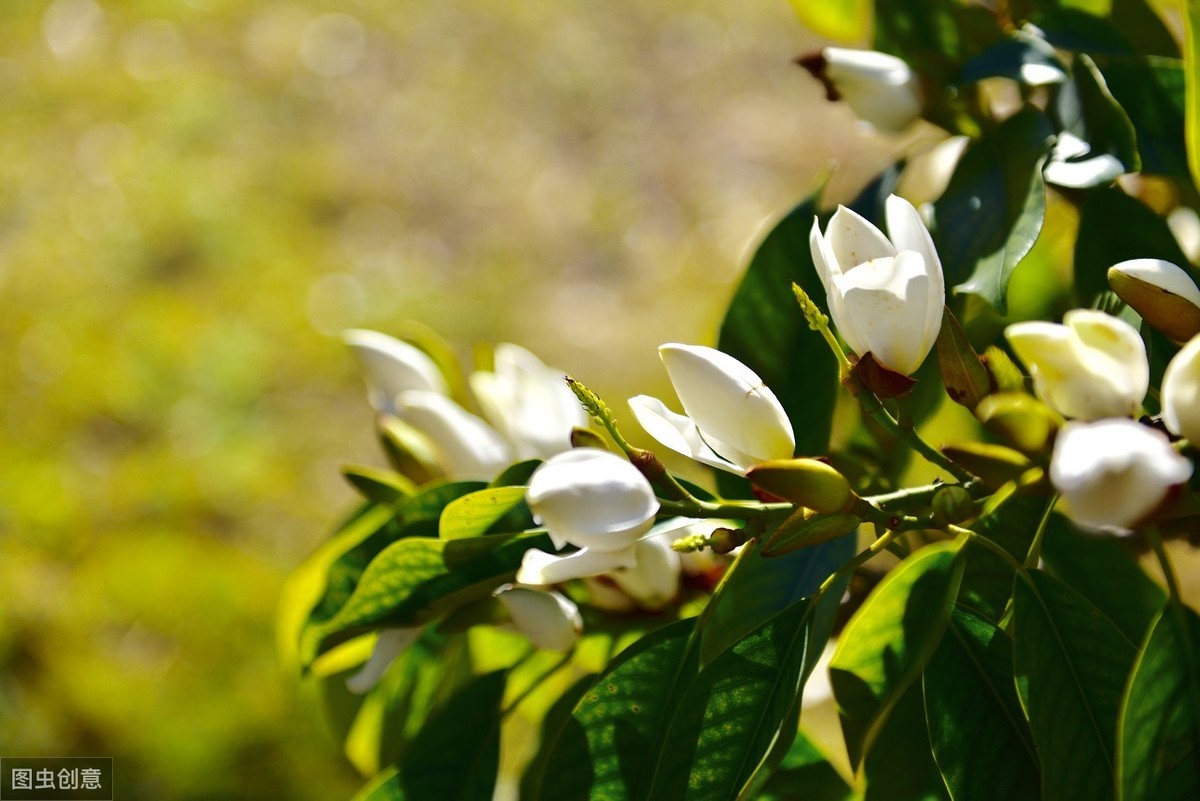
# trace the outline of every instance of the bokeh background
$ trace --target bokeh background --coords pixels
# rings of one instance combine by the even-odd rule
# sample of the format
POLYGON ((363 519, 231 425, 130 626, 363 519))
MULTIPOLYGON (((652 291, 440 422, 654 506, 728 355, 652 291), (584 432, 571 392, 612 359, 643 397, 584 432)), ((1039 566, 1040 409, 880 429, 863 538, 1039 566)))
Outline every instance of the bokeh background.
POLYGON ((14 756, 113 755, 120 799, 343 799, 361 783, 324 729, 310 689, 276 661, 273 624, 281 581, 353 503, 337 472, 342 463, 378 463, 361 382, 335 334, 350 325, 396 332, 410 320, 438 329, 468 363, 479 342, 516 341, 577 376, 613 403, 640 391, 670 397, 654 348, 663 341, 711 342, 735 280, 764 228, 825 179, 827 201, 847 199, 897 152, 938 138, 923 128, 898 141, 862 128, 790 60, 821 44, 797 22, 786 1, 656 0, 249 2, 242 0, 4 0, 0 5, 0 754, 14 756))

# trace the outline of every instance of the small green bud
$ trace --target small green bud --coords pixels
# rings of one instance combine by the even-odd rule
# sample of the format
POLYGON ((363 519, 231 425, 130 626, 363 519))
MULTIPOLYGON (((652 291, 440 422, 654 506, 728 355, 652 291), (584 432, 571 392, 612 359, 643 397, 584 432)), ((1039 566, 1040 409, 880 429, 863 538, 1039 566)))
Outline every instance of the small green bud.
POLYGON ((998 392, 1019 392, 1023 390, 1025 383, 1025 377, 1006 351, 994 345, 990 345, 986 348, 981 360, 987 370, 990 377, 993 389, 998 392))
POLYGON ((707 544, 716 554, 728 554, 745 543, 748 539, 745 531, 739 529, 717 528, 708 537, 707 544))
POLYGON ((988 431, 1005 440, 1013 447, 1025 454, 1040 455, 1048 452, 1053 436, 1063 424, 1063 418, 1044 403, 1026 394, 1009 392, 989 395, 976 407, 976 415, 988 431))
POLYGON ((775 496, 815 511, 827 513, 849 511, 857 497, 844 476, 829 464, 811 457, 785 460, 769 460, 754 466, 745 475, 757 487, 775 496))
POLYGON ((767 557, 775 557, 808 547, 817 545, 853 532, 861 522, 857 516, 848 513, 818 514, 806 509, 800 508, 782 523, 769 537, 762 548, 762 556, 767 557))
POLYGON ((974 501, 968 492, 959 485, 946 485, 936 491, 932 500, 932 510, 936 520, 956 524, 971 518, 975 512, 975 505, 974 501))
POLYGON ((673 542, 671 546, 673 550, 679 553, 686 553, 703 551, 709 545, 707 536, 700 534, 692 534, 681 537, 673 542))
POLYGON ((1136 259, 1119 263, 1107 270, 1108 281, 1114 292, 1149 324, 1176 342, 1187 342, 1200 331, 1200 291, 1191 278, 1183 269, 1169 262, 1156 259, 1136 259))

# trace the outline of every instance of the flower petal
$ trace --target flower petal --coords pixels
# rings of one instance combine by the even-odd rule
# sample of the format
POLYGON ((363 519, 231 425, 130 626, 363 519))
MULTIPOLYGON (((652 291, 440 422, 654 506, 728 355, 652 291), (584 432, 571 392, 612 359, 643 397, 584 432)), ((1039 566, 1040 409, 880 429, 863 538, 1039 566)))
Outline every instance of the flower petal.
POLYGON ((718 456, 704 440, 692 418, 671 411, 658 398, 642 395, 629 399, 628 404, 638 422, 656 441, 674 451, 692 459, 728 472, 744 473, 744 469, 718 456))
POLYGON ((1200 443, 1200 335, 1189 342, 1172 358, 1165 371, 1162 383, 1163 418, 1169 430, 1190 440, 1193 444, 1200 443))
POLYGON ((537 647, 546 650, 563 652, 573 647, 583 630, 583 622, 577 606, 563 595, 554 591, 538 590, 506 584, 495 590, 494 595, 505 607, 517 628, 537 647))
MULTIPOLYGON (((868 350, 882 366, 908 376, 922 364, 934 342, 925 335, 930 299, 929 282, 922 255, 911 251, 904 251, 894 258, 881 258, 857 266, 834 282, 842 295, 846 314, 855 319, 864 341, 857 352, 862 357, 868 350)), ((940 323, 941 306, 936 309, 940 323)))
POLYGON ((574 579, 601 575, 618 568, 636 566, 635 546, 631 545, 620 551, 601 551, 585 548, 565 556, 556 556, 537 549, 527 550, 515 578, 518 584, 545 586, 561 583, 574 579))
POLYGON ((406 391, 396 397, 396 416, 428 436, 437 446, 445 464, 446 473, 458 477, 475 477, 490 479, 512 460, 511 450, 498 433, 483 420, 467 411, 445 395, 427 391, 406 391))
POLYGON ((608 575, 620 588, 637 601, 645 609, 658 609, 668 604, 678 594, 681 571, 681 560, 671 547, 671 540, 666 534, 642 538, 635 544, 636 564, 632 567, 613 570, 608 575))
POLYGON ((358 329, 342 331, 342 339, 354 354, 364 371, 371 405, 379 411, 395 412, 394 401, 397 395, 407 390, 421 390, 447 394, 447 385, 440 371, 430 357, 416 347, 393 337, 374 331, 358 329))

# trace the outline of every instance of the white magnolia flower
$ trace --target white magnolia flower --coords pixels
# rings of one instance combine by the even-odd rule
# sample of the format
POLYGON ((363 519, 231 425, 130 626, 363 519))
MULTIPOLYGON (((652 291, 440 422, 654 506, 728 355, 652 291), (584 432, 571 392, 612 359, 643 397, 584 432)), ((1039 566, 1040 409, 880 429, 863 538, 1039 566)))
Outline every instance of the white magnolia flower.
POLYGON ((383 629, 379 632, 370 657, 363 667, 352 676, 346 679, 346 686, 352 693, 363 694, 372 689, 378 682, 392 662, 396 659, 418 638, 422 629, 418 626, 383 629))
POLYGON ((342 332, 342 339, 352 351, 362 367, 371 405, 378 411, 395 412, 395 397, 404 391, 417 390, 447 394, 447 385, 438 367, 423 351, 403 341, 376 331, 354 329, 342 332))
POLYGON ((630 399, 629 404, 637 420, 648 433, 664 446, 698 461, 731 472, 742 474, 754 464, 772 459, 792 457, 795 445, 792 427, 780 402, 757 374, 736 359, 713 348, 669 343, 659 347, 659 353, 686 414, 672 412, 658 399, 643 395, 630 399))
POLYGON ((1164 374, 1161 394, 1164 421, 1171 432, 1186 438, 1193 444, 1200 444, 1200 334, 1189 342, 1172 358, 1164 374))
POLYGON ((886 215, 890 241, 874 225, 850 209, 838 206, 823 236, 817 219, 810 232, 810 247, 814 264, 827 294, 827 300, 833 322, 851 349, 861 357, 869 352, 881 366, 906 376, 915 372, 933 347, 940 329, 945 299, 944 278, 940 260, 920 215, 910 203, 894 195, 886 200, 886 215))
POLYGON ((1050 480, 1063 497, 1068 517, 1084 528, 1127 533, 1141 523, 1165 501, 1172 488, 1187 481, 1193 470, 1191 463, 1172 448, 1166 436, 1156 430, 1124 417, 1087 423, 1079 422, 1067 423, 1058 434, 1050 463, 1050 480))
POLYGON ((1087 420, 1095 420, 1108 417, 1126 417, 1136 414, 1149 387, 1149 367, 1144 344, 1138 332, 1122 320, 1095 310, 1072 310, 1065 315, 1063 324, 1034 321, 1012 324, 1007 327, 1005 335, 1016 354, 1030 370, 1038 398, 1066 417, 1087 420))
POLYGON ((830 93, 831 99, 842 98, 860 119, 883 131, 900 132, 920 117, 922 109, 922 96, 916 76, 904 61, 894 56, 879 52, 831 47, 821 50, 821 60, 817 63, 814 74, 835 91, 830 93))
POLYGON ((659 504, 647 479, 627 460, 611 452, 595 448, 578 448, 551 457, 534 471, 525 495, 536 522, 543 524, 557 549, 569 544, 581 549, 566 556, 559 557, 534 549, 526 552, 516 578, 520 584, 543 585, 605 573, 616 568, 636 566, 636 541, 652 527, 659 504))
POLYGON ((1195 262, 1200 256, 1200 218, 1195 209, 1184 206, 1178 206, 1169 213, 1167 217, 1168 226, 1189 261, 1195 262))
POLYGON ((632 567, 615 569, 606 575, 644 609, 659 609, 671 602, 679 592, 679 583, 682 571, 680 556, 671 547, 671 538, 665 534, 642 538, 635 545, 636 564, 632 567))
POLYGON ((576 604, 558 592, 504 584, 495 591, 494 595, 505 607, 517 628, 537 647, 553 651, 567 651, 574 645, 582 631, 583 625, 581 616, 576 604))
POLYGON ((395 400, 395 415, 428 437, 438 449, 440 462, 448 475, 489 479, 513 461, 511 449, 501 436, 483 420, 469 412, 447 396, 433 391, 411 390, 399 394, 395 400))
POLYGON ((589 419, 578 400, 566 384, 563 372, 546 366, 536 355, 516 345, 502 342, 494 350, 494 372, 477 371, 470 376, 470 384, 487 418, 513 445, 518 459, 547 458, 570 448, 570 436, 573 426, 586 427, 589 419))

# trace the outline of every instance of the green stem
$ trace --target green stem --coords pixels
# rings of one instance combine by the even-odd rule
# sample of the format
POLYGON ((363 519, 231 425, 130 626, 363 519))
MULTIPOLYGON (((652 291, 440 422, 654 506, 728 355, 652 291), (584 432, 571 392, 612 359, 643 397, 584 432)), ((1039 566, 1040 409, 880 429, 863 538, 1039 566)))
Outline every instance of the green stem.
POLYGON ((883 406, 879 399, 872 393, 863 388, 860 392, 853 393, 864 413, 896 438, 904 442, 928 461, 944 470, 964 484, 978 482, 978 477, 955 463, 923 439, 913 427, 901 425, 883 406))
POLYGON ((791 512, 795 507, 789 503, 780 503, 764 504, 753 502, 726 501, 721 503, 705 501, 693 498, 688 500, 660 500, 660 516, 669 517, 720 518, 731 518, 749 521, 767 521, 774 517, 791 512))
POLYGON ((959 527, 948 523, 945 527, 946 532, 958 536, 964 536, 971 542, 977 543, 993 553, 1007 563, 1015 571, 1020 572, 1026 570, 1025 566, 1019 562, 1005 549, 997 543, 975 531, 959 527))
POLYGON ((867 561, 885 549, 903 532, 898 528, 887 531, 852 559, 832 574, 821 584, 816 593, 817 596, 823 595, 829 588, 833 586, 846 576, 851 574, 867 561))
POLYGON ((839 380, 844 381, 851 375, 852 367, 845 352, 831 330, 829 324, 829 317, 824 314, 803 288, 793 282, 792 289, 803 314, 810 329, 818 332, 824 340, 837 360, 839 372, 839 380))

